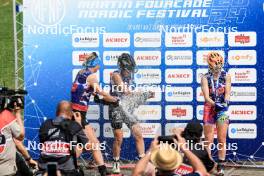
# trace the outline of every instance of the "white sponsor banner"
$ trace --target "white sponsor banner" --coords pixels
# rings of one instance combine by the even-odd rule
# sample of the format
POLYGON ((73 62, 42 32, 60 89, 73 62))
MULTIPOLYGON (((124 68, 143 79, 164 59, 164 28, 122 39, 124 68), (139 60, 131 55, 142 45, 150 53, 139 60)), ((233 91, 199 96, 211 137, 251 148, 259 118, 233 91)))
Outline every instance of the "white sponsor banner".
POLYGON ((136 87, 136 91, 143 91, 141 92, 147 91, 151 91, 155 93, 154 97, 147 100, 147 102, 160 102, 162 97, 162 91, 160 85, 155 85, 151 86, 145 85, 141 87, 136 87))
POLYGON ((230 68, 228 72, 231 76, 232 83, 256 83, 257 77, 257 72, 255 68, 230 68))
POLYGON ((76 66, 80 66, 84 63, 86 56, 93 52, 96 52, 98 56, 99 56, 99 55, 98 51, 73 51, 72 56, 72 64, 76 66))
POLYGON ((144 32, 146 33, 135 33, 134 36, 134 46, 137 47, 160 47, 161 45, 161 33, 150 33, 144 32))
POLYGON ((192 65, 193 61, 193 54, 191 50, 184 50, 182 51, 166 51, 165 54, 165 64, 168 65, 192 65))
POLYGON ((103 116, 105 120, 109 120, 109 106, 105 105, 103 107, 103 116))
POLYGON ((136 65, 141 66, 157 66, 161 65, 161 52, 159 51, 135 51, 134 53, 134 57, 136 64, 136 65))
POLYGON ((100 109, 99 105, 89 105, 88 112, 87 110, 86 118, 89 120, 98 120, 100 117, 100 109))
POLYGON ((159 105, 140 105, 137 109, 136 108, 134 113, 138 118, 140 120, 160 120, 161 118, 161 106, 159 105))
POLYGON ((257 116, 257 107, 254 105, 231 105, 230 104, 229 109, 230 120, 256 120, 257 116))
POLYGON ((140 126, 142 134, 144 138, 153 138, 158 135, 159 137, 161 134, 161 124, 159 123, 140 123, 140 126))
POLYGON ((110 78, 112 74, 115 70, 118 70, 116 69, 104 69, 103 72, 103 77, 104 83, 109 84, 110 82, 110 78))
MULTIPOLYGON (((72 72, 72 81, 73 83, 78 73, 81 69, 73 69, 72 72)), ((93 74, 96 74, 98 82, 100 82, 100 75, 99 77, 100 73, 98 70, 96 73, 93 74)))
POLYGON ((179 128, 184 129, 186 127, 187 123, 167 123, 165 126, 165 135, 173 135, 174 134, 173 129, 175 128, 179 128))
POLYGON ((233 123, 229 124, 228 132, 229 138, 234 139, 255 139, 257 136, 257 128, 256 124, 250 123, 233 123))
MULTIPOLYGON (((104 137, 109 138, 113 138, 114 136, 113 134, 113 130, 110 123, 104 123, 103 127, 103 131, 104 137)), ((126 126, 127 125, 123 123, 122 128, 124 138, 129 138, 131 135, 130 129, 126 126)))
POLYGON ((198 102, 204 102, 205 101, 204 98, 203 93, 201 89, 201 87, 197 87, 196 92, 196 98, 198 102))
POLYGON ((138 84, 160 84, 161 82, 161 70, 159 69, 139 69, 137 73, 135 73, 135 83, 138 84))
POLYGON ((228 55, 228 63, 231 65, 255 65, 257 62, 257 55, 256 50, 229 50, 228 55))
POLYGON ((109 47, 113 48, 117 47, 122 48, 126 47, 130 47, 130 34, 128 33, 104 33, 103 36, 103 46, 105 47, 109 47))
POLYGON ((256 32, 229 32, 228 35, 228 42, 229 46, 236 47, 252 47, 256 46, 257 42, 257 36, 256 32))
POLYGON ((97 33, 74 33, 72 36, 72 43, 73 47, 87 47, 92 48, 99 47, 99 34, 97 33))
POLYGON ((196 116, 198 120, 203 120, 204 106, 205 105, 198 105, 196 109, 196 116))
POLYGON ((165 33, 165 43, 166 47, 191 47, 193 44, 193 34, 189 32, 187 33, 177 33, 173 32, 175 33, 165 33))
POLYGON ((117 66, 118 57, 123 53, 127 53, 130 54, 129 51, 104 51, 103 54, 103 64, 109 66, 117 66))
POLYGON ((89 123, 89 126, 90 124, 93 129, 96 135, 96 137, 100 137, 100 127, 99 123, 89 123))
MULTIPOLYGON (((196 56, 196 60, 198 65, 208 65, 207 60, 208 54, 212 52, 216 52, 224 58, 225 58, 225 54, 223 50, 198 50, 196 56)), ((225 59, 224 60, 225 62, 225 59)))
POLYGON ((165 79, 166 83, 173 84, 183 84, 192 83, 193 81, 193 73, 192 69, 166 69, 165 72, 165 79))
POLYGON ((232 86, 231 89, 231 94, 230 101, 237 102, 255 102, 257 99, 257 91, 256 87, 236 87, 232 86))
POLYGON ((198 32, 196 36, 197 36, 196 40, 198 48, 199 47, 223 47, 225 42, 224 38, 224 33, 222 32, 198 32))
POLYGON ((166 92, 165 97, 166 101, 173 102, 189 102, 193 100, 193 91, 192 87, 166 87, 166 91, 164 92, 166 92))
POLYGON ((168 105, 166 106, 165 115, 166 119, 171 120, 189 120, 193 119, 193 107, 190 105, 168 105))
POLYGON ((207 68, 205 69, 197 69, 196 72, 196 79, 197 83, 199 83, 200 85, 202 77, 207 73, 208 73, 208 69, 207 68))

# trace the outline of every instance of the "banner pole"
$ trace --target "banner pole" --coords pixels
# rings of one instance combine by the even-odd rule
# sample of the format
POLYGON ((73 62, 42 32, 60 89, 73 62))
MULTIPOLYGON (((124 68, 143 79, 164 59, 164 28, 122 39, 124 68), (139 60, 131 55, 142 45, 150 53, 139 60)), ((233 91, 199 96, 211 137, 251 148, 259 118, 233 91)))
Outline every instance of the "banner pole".
POLYGON ((17 31, 16 16, 16 0, 13 0, 13 22, 14 38, 14 51, 15 67, 15 89, 18 89, 18 62, 17 47, 17 31))

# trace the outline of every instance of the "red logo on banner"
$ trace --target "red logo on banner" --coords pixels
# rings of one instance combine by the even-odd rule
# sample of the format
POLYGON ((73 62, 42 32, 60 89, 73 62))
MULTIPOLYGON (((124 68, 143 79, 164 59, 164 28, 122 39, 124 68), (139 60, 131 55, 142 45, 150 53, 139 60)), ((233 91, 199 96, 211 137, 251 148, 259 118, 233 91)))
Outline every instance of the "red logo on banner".
POLYGON ((172 110, 172 116, 177 116, 178 117, 182 116, 186 116, 187 112, 187 111, 188 110, 179 108, 175 108, 173 109, 172 110))
POLYGON ((79 62, 82 62, 86 60, 87 56, 86 54, 79 54, 79 62))
POLYGON ((240 35, 235 36, 235 42, 238 43, 244 44, 245 43, 249 43, 250 41, 250 36, 245 36, 244 34, 240 34, 240 35))
POLYGON ((251 115, 255 112, 254 111, 250 110, 233 110, 231 113, 231 114, 236 115, 251 115))

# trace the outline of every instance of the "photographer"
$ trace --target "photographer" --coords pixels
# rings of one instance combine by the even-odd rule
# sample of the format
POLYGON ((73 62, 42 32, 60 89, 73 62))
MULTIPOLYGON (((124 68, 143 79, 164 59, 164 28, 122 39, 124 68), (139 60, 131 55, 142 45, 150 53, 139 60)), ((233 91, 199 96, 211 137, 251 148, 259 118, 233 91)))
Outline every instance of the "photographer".
MULTIPOLYGON (((159 141, 156 139, 154 139, 148 152, 144 158, 143 158, 137 163, 133 172, 133 176, 137 176, 145 174, 144 173, 145 169, 149 163, 150 162, 155 166, 157 171, 156 174, 158 176, 176 176, 178 175, 174 173, 177 168, 181 165, 183 159, 179 152, 173 148, 167 143, 163 144, 164 145, 159 145, 159 141)), ((188 149, 186 141, 181 135, 181 132, 177 131, 175 131, 176 139, 173 139, 174 143, 178 145, 182 153, 184 153, 185 157, 187 157, 190 163, 194 170, 194 172, 185 176, 205 176, 209 175, 206 170, 203 164, 197 156, 192 152, 188 149)))
MULTIPOLYGON (((178 129, 174 129, 177 131, 178 130, 186 140, 191 151, 201 160, 205 167, 208 173, 209 172, 213 172, 216 167, 217 164, 211 159, 208 152, 203 143, 201 143, 201 136, 202 138, 203 129, 202 125, 197 121, 192 121, 190 122, 189 122, 183 131, 178 129)), ((187 157, 184 157, 183 162, 186 164, 190 164, 190 163, 187 157)))
POLYGON ((47 170, 49 175, 57 175, 58 170, 62 175, 69 176, 73 176, 84 175, 78 168, 77 163, 77 155, 74 149, 75 149, 76 143, 80 144, 86 147, 88 140, 85 134, 81 125, 81 117, 79 113, 73 113, 71 107, 71 103, 66 101, 62 101, 57 105, 56 118, 54 119, 49 119, 44 122, 41 126, 39 132, 39 138, 42 145, 41 154, 39 160, 39 168, 43 175, 47 170))
POLYGON ((7 109, 4 105, 5 98, 1 97, 0 98, 1 103, 0 101, 1 106, 0 113, 0 172, 2 176, 9 175, 13 175, 15 174, 17 170, 16 163, 16 146, 13 140, 13 138, 18 139, 16 140, 22 141, 24 138, 25 131, 21 117, 21 111, 20 107, 17 106, 17 103, 14 103, 14 108, 13 110, 7 109))

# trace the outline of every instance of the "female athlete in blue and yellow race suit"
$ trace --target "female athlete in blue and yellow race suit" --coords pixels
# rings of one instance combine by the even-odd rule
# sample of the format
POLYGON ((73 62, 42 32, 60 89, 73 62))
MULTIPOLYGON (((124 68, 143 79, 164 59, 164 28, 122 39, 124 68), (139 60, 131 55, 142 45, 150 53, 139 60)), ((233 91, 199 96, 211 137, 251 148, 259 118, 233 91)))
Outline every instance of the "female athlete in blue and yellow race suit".
POLYGON ((204 131, 205 139, 209 148, 209 154, 210 152, 210 147, 213 142, 214 138, 214 129, 216 124, 217 131, 218 147, 219 145, 218 152, 218 168, 219 175, 224 175, 223 164, 224 160, 225 162, 226 148, 226 140, 228 125, 229 123, 228 106, 230 98, 231 84, 231 79, 230 75, 225 72, 222 68, 223 66, 224 60, 217 52, 213 52, 208 55, 207 61, 209 68, 209 72, 202 77, 201 85, 203 94, 205 99, 203 120, 204 124, 204 131))

